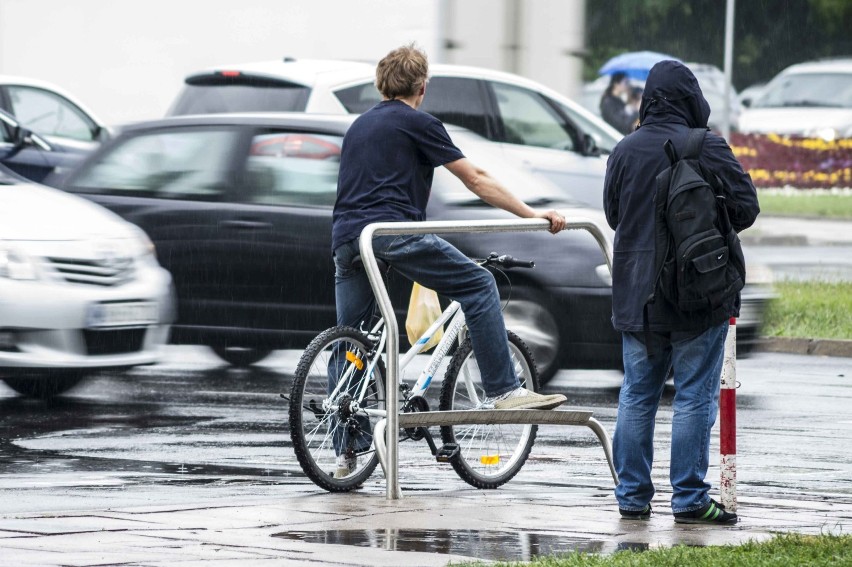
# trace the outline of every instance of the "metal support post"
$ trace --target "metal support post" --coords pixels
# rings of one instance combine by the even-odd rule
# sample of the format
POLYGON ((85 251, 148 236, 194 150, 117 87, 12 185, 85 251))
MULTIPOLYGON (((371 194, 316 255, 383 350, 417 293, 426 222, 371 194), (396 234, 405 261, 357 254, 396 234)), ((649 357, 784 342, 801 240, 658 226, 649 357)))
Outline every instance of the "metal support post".
MULTIPOLYGON (((374 236, 412 234, 469 233, 543 231, 549 229, 549 221, 542 219, 522 219, 520 220, 459 221, 391 222, 369 224, 362 232, 359 240, 360 254, 378 305, 385 322, 387 335, 386 348, 386 369, 387 373, 386 394, 386 499, 391 500, 401 499, 398 479, 398 458, 399 414, 398 401, 399 369, 399 332, 395 314, 377 264, 372 244, 374 236)), ((597 224, 590 220, 580 220, 566 223, 566 229, 580 229, 590 232, 601 248, 611 272, 612 258, 610 244, 597 224)))
POLYGON ((731 318, 725 344, 725 348, 720 395, 720 430, 721 478, 720 485, 721 503, 728 510, 733 512, 737 510, 736 487, 736 390, 737 386, 736 371, 736 318, 731 318))

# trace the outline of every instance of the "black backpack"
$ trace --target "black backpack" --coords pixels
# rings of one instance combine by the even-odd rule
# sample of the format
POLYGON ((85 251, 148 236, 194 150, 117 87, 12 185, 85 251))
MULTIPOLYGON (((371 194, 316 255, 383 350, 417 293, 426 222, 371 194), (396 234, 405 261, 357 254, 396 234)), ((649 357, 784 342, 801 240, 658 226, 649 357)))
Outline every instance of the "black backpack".
POLYGON ((707 316, 723 306, 743 288, 745 279, 745 263, 739 238, 730 224, 722 181, 698 162, 707 129, 691 129, 682 155, 679 159, 670 139, 663 145, 671 165, 657 176, 657 189, 655 197, 655 283, 644 307, 644 321, 646 340, 649 336, 648 306, 655 302, 658 291, 681 311, 699 317, 707 316))

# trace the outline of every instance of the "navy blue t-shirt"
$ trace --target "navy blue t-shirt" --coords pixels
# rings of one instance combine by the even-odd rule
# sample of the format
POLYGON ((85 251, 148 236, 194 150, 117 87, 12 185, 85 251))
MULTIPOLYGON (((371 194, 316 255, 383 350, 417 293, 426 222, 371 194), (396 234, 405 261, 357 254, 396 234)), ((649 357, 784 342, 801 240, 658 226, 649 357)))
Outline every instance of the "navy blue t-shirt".
POLYGON ((336 201, 333 214, 332 249, 359 236, 364 227, 374 222, 424 220, 435 168, 462 158, 463 154, 452 142, 442 123, 430 114, 416 110, 401 101, 391 100, 381 102, 355 120, 345 135, 342 146, 336 201))

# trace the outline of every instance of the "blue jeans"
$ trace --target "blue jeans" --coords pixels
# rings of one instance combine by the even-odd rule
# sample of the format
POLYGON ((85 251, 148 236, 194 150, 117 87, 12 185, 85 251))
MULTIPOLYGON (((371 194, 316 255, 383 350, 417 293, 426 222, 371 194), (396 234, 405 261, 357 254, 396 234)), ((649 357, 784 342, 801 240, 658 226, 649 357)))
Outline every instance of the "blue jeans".
POLYGON ((623 333, 623 358, 625 373, 620 395, 613 445, 614 462, 619 481, 615 494, 620 508, 633 511, 643 510, 655 493, 651 478, 655 418, 669 370, 674 369, 675 396, 673 402, 670 477, 673 492, 671 506, 673 513, 695 511, 708 503, 710 486, 705 480, 708 468, 711 431, 716 419, 728 321, 689 339, 673 342, 652 357, 648 356, 645 345, 630 333, 623 333))
MULTIPOLYGON (((446 241, 432 234, 375 237, 373 244, 375 256, 391 265, 393 269, 405 277, 435 291, 440 295, 459 302, 465 317, 474 352, 481 372, 486 395, 491 397, 503 394, 519 387, 520 383, 514 372, 507 341, 507 334, 502 314, 499 295, 493 275, 487 270, 479 266, 446 241)), ((352 259, 360 253, 357 239, 343 244, 334 250, 337 324, 355 327, 368 326, 376 309, 376 301, 366 273, 362 267, 352 267, 352 259)))

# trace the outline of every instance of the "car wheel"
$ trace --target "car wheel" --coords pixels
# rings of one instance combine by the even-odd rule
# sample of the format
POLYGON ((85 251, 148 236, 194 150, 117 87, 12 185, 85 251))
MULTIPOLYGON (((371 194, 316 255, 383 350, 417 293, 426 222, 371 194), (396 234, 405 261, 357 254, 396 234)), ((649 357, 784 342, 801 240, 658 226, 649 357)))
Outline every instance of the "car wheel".
POLYGON ((7 376, 2 379, 9 387, 24 396, 46 400, 53 398, 70 390, 86 377, 86 373, 77 371, 64 371, 62 372, 28 373, 13 377, 7 376))
POLYGON ((221 359, 237 367, 246 367, 256 363, 262 360, 271 354, 272 350, 243 347, 227 346, 213 346, 212 349, 221 359))
POLYGON ((565 355, 560 349, 561 345, 560 333, 556 318, 545 300, 536 294, 522 293, 519 288, 514 291, 520 297, 513 297, 503 311, 507 329, 517 334, 527 345, 532 353, 538 372, 539 384, 543 385, 549 381, 560 368, 565 355))

